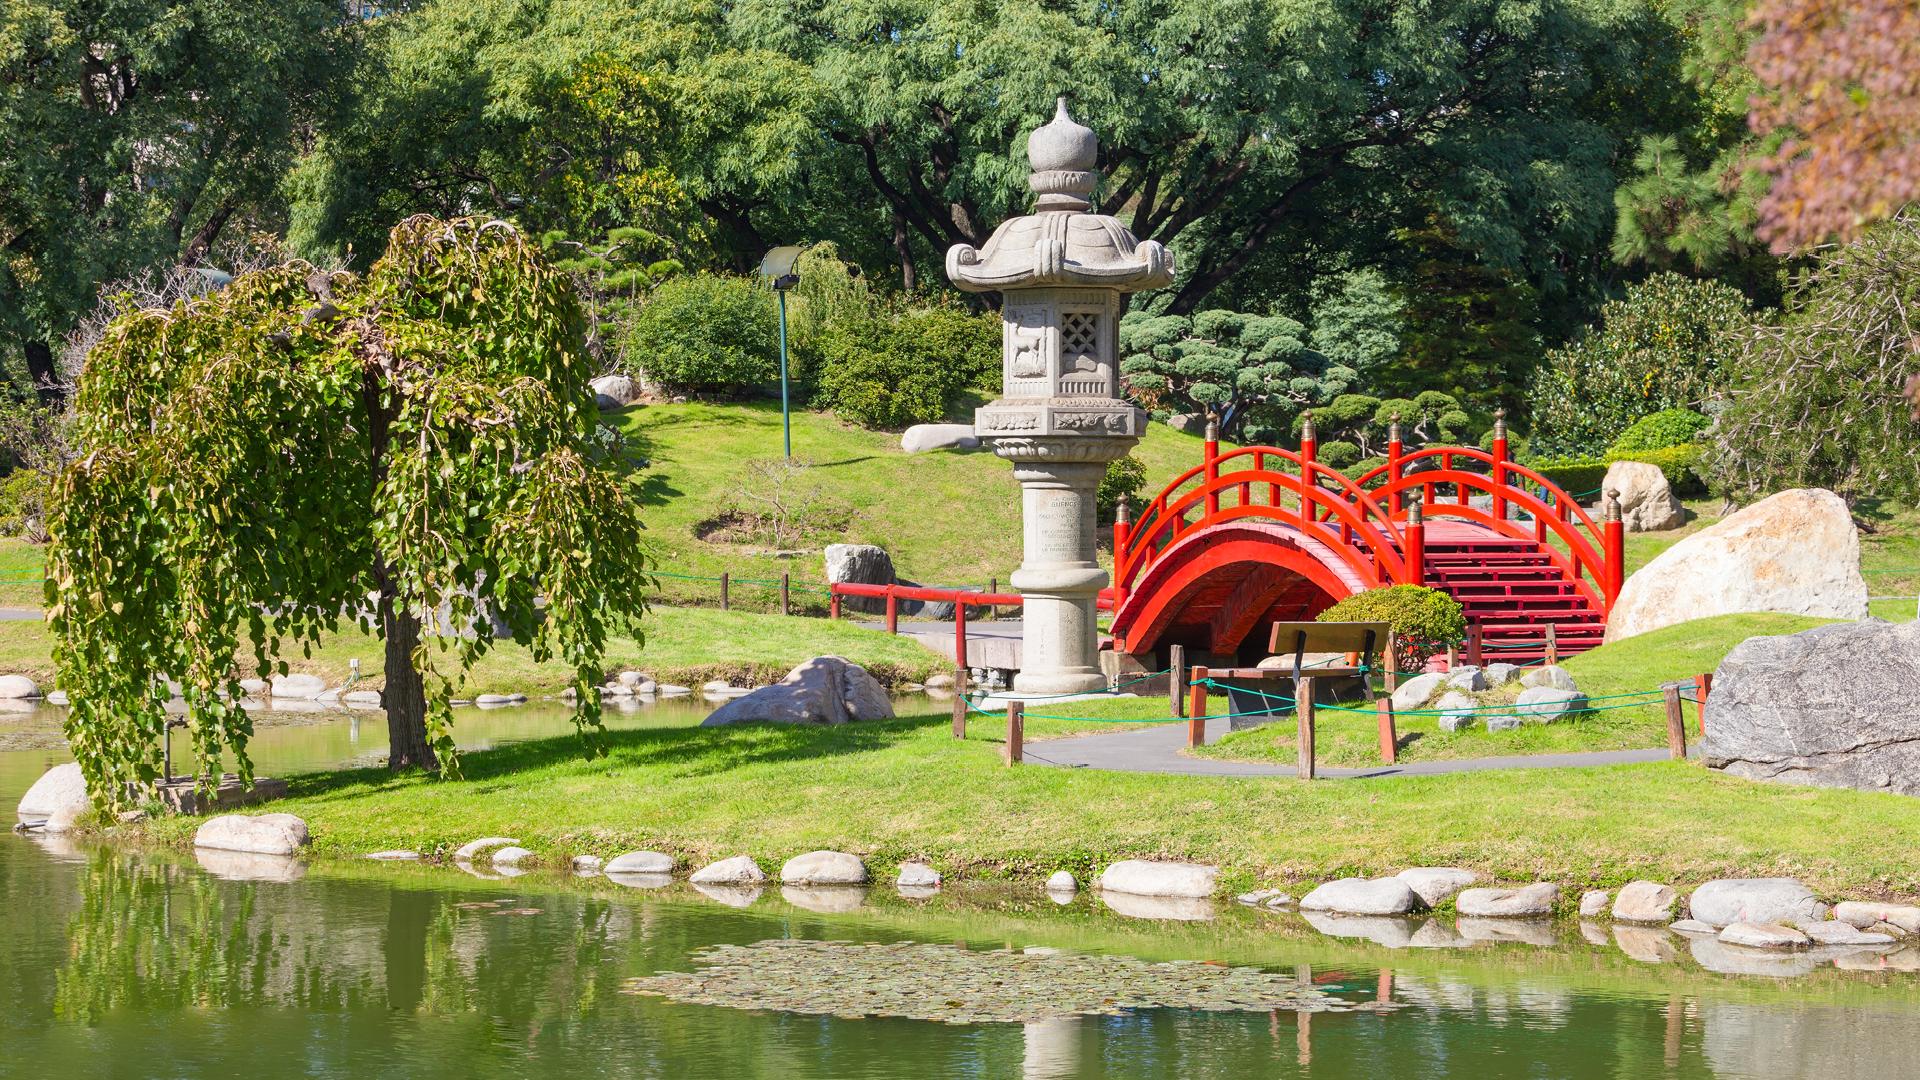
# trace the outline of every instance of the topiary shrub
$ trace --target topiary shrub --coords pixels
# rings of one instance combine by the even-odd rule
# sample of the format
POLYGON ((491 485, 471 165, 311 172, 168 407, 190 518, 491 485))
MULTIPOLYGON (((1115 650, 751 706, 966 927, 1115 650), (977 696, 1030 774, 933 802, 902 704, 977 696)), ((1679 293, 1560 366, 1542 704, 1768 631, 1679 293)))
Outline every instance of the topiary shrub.
POLYGON ((1397 661, 1403 670, 1417 670, 1430 657, 1444 650, 1447 644, 1461 642, 1467 633, 1463 607, 1447 593, 1423 586, 1395 585, 1367 590, 1341 600, 1318 615, 1316 619, 1323 622, 1387 622, 1393 633, 1397 661))
POLYGON ((1123 495, 1137 507, 1140 492, 1146 481, 1145 465, 1129 456, 1109 462, 1096 494, 1097 508, 1101 521, 1113 522, 1119 500, 1123 495))
POLYGON ((1333 469, 1344 470, 1362 459, 1362 449, 1355 443, 1342 440, 1322 444, 1317 447, 1316 456, 1318 461, 1333 469))
POLYGON ((1651 464, 1661 469, 1671 489, 1678 495, 1698 495, 1706 492, 1702 474, 1703 448, 1695 443, 1644 450, 1611 452, 1605 457, 1608 464, 1618 461, 1630 461, 1651 464))
POLYGON ((1572 495, 1583 500, 1596 493, 1603 483, 1609 461, 1604 459, 1580 456, 1534 458, 1520 463, 1533 470, 1572 495))
POLYGON ((999 353, 999 333, 996 327, 989 335, 981 319, 954 308, 942 307, 915 310, 835 329, 825 338, 817 403, 835 410, 841 417, 868 428, 891 429, 943 420, 954 403, 981 372, 981 352, 999 353))
POLYGON ((1651 414, 1633 423, 1609 447, 1609 454, 1621 454, 1664 449, 1694 443, 1711 424, 1711 419, 1691 409, 1673 408, 1651 414))
POLYGON ((629 323, 625 352, 626 362, 641 369, 634 373, 668 388, 699 393, 737 394, 752 386, 776 381, 779 376, 778 319, 775 301, 768 290, 750 278, 701 274, 677 277, 660 286, 629 323))

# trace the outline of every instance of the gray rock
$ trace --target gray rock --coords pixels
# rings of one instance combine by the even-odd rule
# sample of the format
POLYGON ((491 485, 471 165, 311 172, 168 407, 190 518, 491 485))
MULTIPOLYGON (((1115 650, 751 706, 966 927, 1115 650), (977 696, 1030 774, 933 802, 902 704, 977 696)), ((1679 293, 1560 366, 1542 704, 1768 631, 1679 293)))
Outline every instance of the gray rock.
POLYGON ((1444 733, 1458 733, 1472 728, 1477 720, 1475 714, 1463 712, 1449 712, 1440 716, 1437 721, 1438 726, 1444 733))
POLYGON ((489 706, 502 706, 520 704, 527 702, 526 695, 518 693, 501 694, 489 693, 484 693, 476 696, 474 700, 475 705, 484 707, 489 706))
POLYGON ((1733 923, 1720 931, 1717 939, 1724 944, 1755 948, 1799 948, 1811 944, 1808 935, 1790 926, 1776 923, 1742 922, 1733 923))
POLYGON ((1521 685, 1526 688, 1544 687, 1562 690, 1572 691, 1578 688, 1573 676, 1560 666, 1554 665, 1547 665, 1529 669, 1520 677, 1521 685))
POLYGON ((617 674, 615 681, 622 686, 630 688, 637 688, 641 683, 654 681, 646 673, 634 670, 623 670, 617 674))
POLYGON ((1805 885, 1792 878, 1761 878, 1757 879, 1720 879, 1707 882, 1694 890, 1689 899, 1690 914, 1692 918, 1716 927, 1724 927, 1739 922, 1794 924, 1826 920, 1828 908, 1805 885))
POLYGON ((1492 732, 1515 730, 1522 726, 1523 722, 1519 717, 1509 714, 1499 714, 1485 717, 1485 726, 1487 731, 1492 732))
POLYGON ((1662 531, 1677 528, 1686 522, 1685 510, 1679 499, 1674 495, 1662 469, 1652 464, 1624 460, 1615 462, 1609 467, 1602 484, 1602 491, 1618 491, 1622 513, 1621 518, 1626 532, 1662 531))
POLYGON ((1730 651, 1716 673, 1702 753, 1707 766, 1747 778, 1920 795, 1920 622, 1895 624, 1869 620, 1823 626, 1793 635, 1749 638, 1730 651))
POLYGON ((1077 891, 1078 885, 1076 878, 1069 872, 1062 870, 1056 872, 1048 878, 1045 884, 1045 890, 1052 892, 1065 892, 1069 893, 1077 891))
POLYGON ((1719 929, 1697 919, 1683 919, 1671 923, 1668 929, 1685 934, 1695 934, 1713 936, 1717 937, 1719 929))
POLYGON ((689 879, 693 884, 742 886, 759 884, 766 880, 765 874, 750 856, 740 855, 711 864, 694 872, 689 879))
POLYGON ((1471 710, 1478 707, 1476 700, 1469 695, 1458 691, 1449 691, 1432 704, 1433 710, 1471 710))
POLYGON ((978 450, 982 444, 970 424, 922 424, 909 427, 902 433, 900 445, 903 451, 913 454, 945 450, 964 452, 978 450))
POLYGON ((1590 890, 1582 893, 1579 902, 1578 913, 1581 918, 1597 918, 1607 913, 1610 907, 1611 894, 1604 890, 1590 890))
POLYGON ((1876 902, 1844 901, 1835 905, 1832 913, 1834 918, 1860 929, 1867 929, 1880 924, 1891 924, 1907 934, 1920 933, 1920 907, 1876 902))
POLYGON ((729 681, 716 679, 703 682, 699 689, 707 693, 735 689, 729 681))
MULTIPOLYGON (((827 546, 824 553, 826 578, 829 584, 848 583, 872 585, 888 585, 897 583, 896 573, 887 550, 874 545, 832 544, 827 546)), ((882 615, 887 607, 883 598, 845 596, 841 600, 842 611, 882 615)))
POLYGON ((859 720, 892 719, 895 713, 884 689, 865 669, 840 657, 824 656, 811 659, 794 668, 779 684, 755 690, 718 708, 703 721, 702 727, 754 721, 783 723, 838 724, 859 720))
POLYGON ((377 705, 382 703, 381 692, 374 690, 356 690, 343 693, 339 698, 343 703, 352 704, 377 705))
POLYGON ((311 842, 306 822, 294 815, 282 812, 258 815, 227 814, 212 818, 199 827, 194 838, 194 847, 255 854, 284 856, 294 854, 311 842))
POLYGON ((44 698, 45 704, 57 706, 67 706, 70 702, 69 696, 65 690, 57 688, 48 692, 44 698))
POLYGON ((238 680, 244 694, 256 696, 265 694, 269 692, 271 684, 266 680, 251 677, 238 680))
POLYGON ((1586 708, 1586 697, 1577 691, 1540 686, 1527 688, 1521 692, 1514 704, 1515 712, 1523 719, 1539 723, 1549 723, 1586 708))
POLYGON ((1210 865, 1179 862, 1162 862, 1139 860, 1123 860, 1107 867, 1100 876, 1097 886, 1103 891, 1121 892, 1141 896, 1199 898, 1210 898, 1217 886, 1218 868, 1210 865))
POLYGON ((1168 427, 1179 432, 1198 435, 1202 433, 1206 425, 1206 418, 1200 413, 1174 413, 1167 416, 1165 422, 1168 427))
POLYGON ((1502 686, 1512 682, 1521 677, 1525 670, 1518 665, 1507 663, 1489 663, 1482 669, 1489 685, 1496 687, 1502 686))
POLYGON ((870 882, 870 875, 863 861, 856 856, 846 853, 827 850, 818 850, 794 857, 786 862, 781 869, 780 879, 783 884, 808 886, 813 885, 860 885, 870 882))
POLYGON ((1680 895, 1668 885, 1637 879, 1621 889, 1612 910, 1612 917, 1618 921, 1638 923, 1666 923, 1671 921, 1680 895))
POLYGON ((528 849, 514 845, 509 845, 497 849, 492 852, 490 860, 493 865, 511 867, 533 858, 534 853, 528 849))
POLYGON ((657 691, 659 696, 665 698, 690 696, 693 692, 691 688, 673 684, 659 684, 657 691))
POLYGON ((609 374, 591 380, 590 387, 596 396, 597 407, 604 411, 622 407, 634 398, 634 383, 628 376, 617 374, 609 374))
POLYGON ((1488 689, 1490 684, 1483 670, 1478 667, 1464 665, 1447 673, 1445 677, 1447 686, 1460 690, 1475 692, 1488 689))
POLYGON ((1409 711, 1421 708, 1444 685, 1445 675, 1441 673, 1426 673, 1402 680, 1391 696, 1393 708, 1399 711, 1409 711))
POLYGON ((470 860, 489 849, 515 845, 520 842, 514 838, 488 836, 471 841, 456 849, 453 854, 454 859, 460 861, 470 860))
POLYGON ((1559 895, 1559 885, 1549 882, 1539 882, 1527 886, 1512 888, 1469 888, 1455 897, 1456 910, 1463 916, 1497 918, 1535 918, 1551 916, 1559 895))
POLYGON ((271 692, 274 697, 288 698, 295 700, 312 700, 327 689, 325 681, 318 676, 304 673, 294 673, 285 675, 275 675, 271 681, 271 692))
POLYGON ((1430 908, 1437 907, 1463 889, 1480 881, 1482 877, 1474 871, 1450 867, 1417 867, 1403 870, 1396 876, 1409 886, 1425 907, 1430 908))
POLYGON ((1804 925, 1801 929, 1814 944, 1834 946, 1890 946, 1895 944, 1895 938, 1889 935, 1863 931, 1843 921, 1831 921, 1804 925))
POLYGON ((1404 915, 1418 910, 1422 903, 1409 883, 1397 877, 1379 879, 1347 878, 1323 883, 1302 897, 1299 905, 1302 911, 1329 911, 1344 914, 1381 916, 1404 915))
POLYGON ((30 786, 17 805, 17 814, 23 817, 48 817, 66 807, 77 807, 83 811, 91 806, 83 774, 78 763, 68 762, 51 767, 30 786))
POLYGON ((951 690, 955 684, 954 675, 942 672, 934 674, 926 679, 922 686, 928 689, 951 690))
POLYGON ((0 676, 0 700, 34 699, 41 696, 40 690, 32 679, 23 675, 9 674, 0 676))
POLYGON ((621 854, 605 864, 604 869, 609 874, 619 873, 638 874, 671 874, 675 866, 675 859, 671 856, 663 853, 651 851, 635 851, 621 854))
POLYGON ((939 871, 924 863, 918 862, 911 862, 900 865, 896 886, 903 888, 936 888, 942 884, 943 878, 939 871))

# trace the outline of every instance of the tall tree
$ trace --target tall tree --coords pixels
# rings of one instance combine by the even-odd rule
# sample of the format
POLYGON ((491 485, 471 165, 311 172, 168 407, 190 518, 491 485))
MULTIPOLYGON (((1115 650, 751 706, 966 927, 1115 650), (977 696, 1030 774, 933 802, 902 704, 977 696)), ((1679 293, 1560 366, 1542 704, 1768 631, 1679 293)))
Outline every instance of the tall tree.
POLYGON ((457 677, 494 643, 496 622, 540 659, 556 654, 576 671, 577 723, 591 750, 598 746, 600 664, 608 628, 640 614, 647 585, 638 514, 592 399, 580 310, 567 275, 547 265, 532 242, 503 222, 417 218, 400 223, 386 253, 364 278, 293 265, 243 276, 217 294, 120 318, 91 353, 76 394, 78 439, 89 451, 57 479, 47 568, 59 682, 73 694, 65 730, 97 803, 124 802, 125 784, 153 781, 165 722, 163 673, 180 681, 200 781, 212 783, 228 750, 250 776, 236 653, 264 677, 283 646, 306 645, 375 598, 371 620, 385 642, 384 692, 392 768, 454 767, 450 701, 457 677), (423 622, 445 635, 439 644, 423 639, 423 622))
POLYGON ((58 399, 60 378, 53 360, 60 340, 93 303, 96 284, 151 265, 198 264, 233 223, 269 207, 304 126, 318 113, 340 59, 356 39, 353 20, 340 0, 118 0, 13 0, 0 9, 0 192, 0 351, 22 354, 44 398, 58 399))

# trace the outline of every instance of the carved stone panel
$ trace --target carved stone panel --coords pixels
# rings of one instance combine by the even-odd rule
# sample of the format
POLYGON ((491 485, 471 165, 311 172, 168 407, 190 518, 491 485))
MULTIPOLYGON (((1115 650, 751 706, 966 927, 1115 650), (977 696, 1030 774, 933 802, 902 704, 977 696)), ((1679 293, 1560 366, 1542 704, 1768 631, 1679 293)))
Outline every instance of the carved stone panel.
POLYGON ((1005 390, 1008 396, 1046 396, 1051 383, 1052 355, 1051 338, 1055 337, 1048 307, 1040 304, 1025 304, 1005 310, 1005 357, 1006 361, 1005 390))

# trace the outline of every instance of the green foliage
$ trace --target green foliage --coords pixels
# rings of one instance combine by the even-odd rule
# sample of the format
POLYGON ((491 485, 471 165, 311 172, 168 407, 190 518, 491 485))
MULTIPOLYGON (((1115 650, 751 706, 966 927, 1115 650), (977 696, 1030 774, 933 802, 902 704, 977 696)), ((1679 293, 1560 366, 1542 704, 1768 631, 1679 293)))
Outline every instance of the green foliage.
POLYGON ((1728 380, 1723 370, 1738 354, 1753 322, 1749 303, 1741 293, 1723 284, 1661 272, 1629 288, 1624 298, 1604 306, 1600 325, 1569 346, 1552 352, 1532 391, 1532 438, 1535 446, 1550 453, 1596 454, 1640 418, 1669 408, 1698 409, 1722 391, 1728 380))
POLYGON ((1398 661, 1403 670, 1417 670, 1428 657, 1444 650, 1447 643, 1463 641, 1466 633, 1466 621, 1463 607, 1450 596, 1436 589, 1411 585, 1395 585, 1366 590, 1339 601, 1315 617, 1321 622, 1387 622, 1392 629, 1398 661))
POLYGON ((1571 455, 1528 458, 1520 462, 1577 498, 1588 500, 1601 488, 1609 463, 1606 459, 1571 455))
POLYGON ((1333 363, 1364 373, 1392 362, 1400 353, 1406 304, 1382 272, 1369 269, 1340 274, 1318 291, 1310 316, 1310 345, 1333 363))
MULTIPOLYGON (((1321 443, 1322 459, 1330 445, 1345 443, 1355 446, 1355 459, 1385 454, 1393 421, 1399 417, 1403 445, 1409 452, 1427 445, 1459 445, 1471 439, 1473 421, 1453 396, 1435 391, 1423 391, 1411 398, 1381 398, 1360 394, 1341 394, 1326 406, 1311 411, 1321 443)), ((1296 433, 1305 419, 1295 424, 1296 433)))
POLYGON ((844 418, 867 427, 890 429, 943 420, 964 389, 984 382, 988 368, 996 370, 1002 337, 998 319, 945 305, 911 309, 833 329, 825 337, 817 403, 830 407, 844 418))
POLYGON ((1783 316, 1758 328, 1730 366, 1731 403, 1719 419, 1711 468, 1715 487, 1741 500, 1789 487, 1827 487, 1850 499, 1863 496, 1912 502, 1920 498, 1920 432, 1901 393, 1915 373, 1915 344, 1920 338, 1920 218, 1908 212, 1863 234, 1856 242, 1821 253, 1816 270, 1794 293, 1783 316))
POLYGON ((58 476, 51 501, 47 588, 59 684, 73 695, 64 730, 97 805, 116 806, 159 774, 167 675, 180 683, 195 775, 211 784, 229 751, 246 778, 251 722, 239 704, 241 670, 266 675, 271 658, 316 641, 375 594, 387 649, 386 692, 393 767, 434 763, 455 772, 450 687, 495 641, 490 612, 541 661, 554 656, 575 670, 576 722, 590 749, 598 745, 600 665, 610 625, 621 629, 642 611, 649 582, 638 516, 586 383, 594 370, 582 342, 582 316, 567 276, 548 265, 523 235, 498 221, 410 219, 395 228, 388 250, 364 278, 294 265, 244 275, 217 294, 117 319, 90 355, 76 394, 76 438, 89 452, 58 476), (420 621, 436 612, 445 624, 473 629, 438 646, 419 643, 420 621))
POLYGON ((32 468, 21 468, 8 475, 4 482, 0 482, 0 533, 9 536, 22 536, 36 542, 45 542, 45 503, 49 486, 46 474, 32 468))
POLYGON ((1261 426, 1281 429, 1304 408, 1322 404, 1349 390, 1358 380, 1358 372, 1330 362, 1305 344, 1305 327, 1283 316, 1261 316, 1211 309, 1192 316, 1156 316, 1136 311, 1122 318, 1119 329, 1120 370, 1129 393, 1151 409, 1219 415, 1223 435, 1233 434, 1257 408, 1261 426))
POLYGON ((1130 455, 1109 462, 1096 493, 1097 511, 1101 520, 1110 522, 1114 518, 1117 506, 1123 496, 1138 509, 1139 495, 1146 482, 1146 470, 1144 464, 1130 455))
POLYGON ((623 363, 635 374, 672 389, 704 393, 737 394, 750 387, 779 379, 778 320, 775 296, 760 282, 752 278, 710 274, 694 274, 673 278, 657 289, 631 320, 624 340, 623 363))
POLYGON ((1609 447, 1609 453, 1630 453, 1675 447, 1696 442, 1701 434, 1711 426, 1711 419, 1691 409, 1677 408, 1663 410, 1641 418, 1625 430, 1609 447))
POLYGON ((1489 261, 1456 230, 1432 225, 1407 231, 1403 236, 1410 262, 1404 285, 1404 326, 1400 362, 1377 373, 1378 390, 1385 394, 1412 395, 1421 390, 1444 392, 1460 402, 1488 410, 1497 405, 1518 406, 1541 353, 1537 291, 1521 277, 1489 261))

